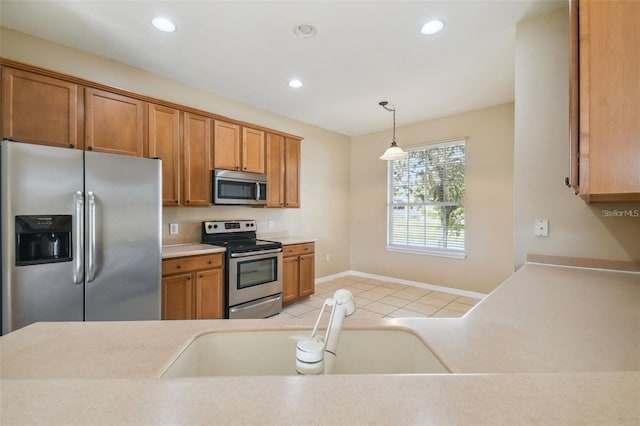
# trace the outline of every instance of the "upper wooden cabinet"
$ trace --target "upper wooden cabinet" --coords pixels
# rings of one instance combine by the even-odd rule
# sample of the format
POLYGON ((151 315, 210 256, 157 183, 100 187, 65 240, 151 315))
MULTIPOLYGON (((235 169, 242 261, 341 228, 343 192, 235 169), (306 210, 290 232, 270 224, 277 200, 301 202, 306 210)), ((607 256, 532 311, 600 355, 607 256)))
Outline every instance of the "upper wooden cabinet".
POLYGON ((572 136, 572 185, 586 201, 640 201, 640 56, 637 50, 640 45, 640 2, 634 1, 600 0, 575 0, 571 2, 572 34, 571 122, 572 136))
POLYGON ((142 157, 145 155, 144 148, 144 101, 93 88, 85 88, 85 149, 101 152, 142 157))
POLYGON ((212 143, 211 132, 212 121, 210 118, 185 112, 184 115, 184 142, 183 146, 184 170, 183 176, 184 186, 184 205, 189 206, 207 206, 211 204, 211 156, 210 152, 212 143))
POLYGON ((180 176, 181 172, 180 159, 181 152, 180 133, 180 111, 176 109, 166 107, 154 104, 147 104, 148 114, 148 134, 149 156, 162 159, 162 191, 163 205, 168 206, 175 206, 179 205, 181 197, 181 183, 180 176))
POLYGON ((218 120, 214 120, 214 127, 213 160, 213 168, 265 174, 265 137, 263 131, 218 120))
POLYGON ((300 138, 287 137, 260 127, 224 119, 220 120, 214 114, 110 87, 78 78, 0 58, 1 86, 1 136, 15 141, 142 157, 156 157, 162 159, 163 193, 163 206, 207 206, 211 204, 211 170, 215 168, 265 174, 269 177, 268 207, 299 207, 300 138))
POLYGON ((282 207, 295 208, 300 207, 299 194, 300 148, 301 142, 299 139, 289 138, 279 135, 268 133, 266 144, 266 172, 269 180, 268 187, 268 192, 267 207, 282 207))
POLYGON ((285 164, 285 207, 292 208, 296 208, 300 207, 300 195, 299 191, 301 151, 301 142, 299 139, 285 138, 285 154, 284 158, 285 164))
POLYGON ((82 139, 79 133, 78 99, 82 89, 76 84, 70 82, 8 67, 2 67, 2 137, 23 142, 71 148, 82 148, 82 139))
POLYGON ((214 127, 213 160, 213 165, 215 169, 240 170, 240 146, 241 134, 239 125, 218 120, 214 120, 214 127))
POLYGON ((268 133, 266 140, 266 171, 268 178, 268 188, 267 207, 284 207, 284 181, 285 177, 284 160, 284 136, 268 133))
POLYGON ((163 206, 208 206, 210 202, 210 158, 211 136, 211 118, 201 116, 154 104, 148 104, 148 134, 149 156, 161 158, 163 162, 163 206), (179 131, 182 122, 183 132, 179 131))
POLYGON ((265 135, 263 131, 246 127, 242 127, 242 171, 263 174, 265 173, 265 135))

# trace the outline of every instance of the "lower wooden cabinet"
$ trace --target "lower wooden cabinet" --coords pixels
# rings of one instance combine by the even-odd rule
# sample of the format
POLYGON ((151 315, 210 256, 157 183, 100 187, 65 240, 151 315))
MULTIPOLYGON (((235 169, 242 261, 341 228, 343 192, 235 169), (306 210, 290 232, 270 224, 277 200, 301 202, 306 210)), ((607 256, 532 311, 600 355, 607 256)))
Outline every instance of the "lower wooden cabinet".
POLYGON ((162 297, 162 319, 219 319, 224 318, 224 284, 223 253, 189 256, 163 260, 162 297))
POLYGON ((315 292, 315 243, 306 243, 304 244, 285 245, 283 249, 283 303, 290 303, 309 296, 315 292))

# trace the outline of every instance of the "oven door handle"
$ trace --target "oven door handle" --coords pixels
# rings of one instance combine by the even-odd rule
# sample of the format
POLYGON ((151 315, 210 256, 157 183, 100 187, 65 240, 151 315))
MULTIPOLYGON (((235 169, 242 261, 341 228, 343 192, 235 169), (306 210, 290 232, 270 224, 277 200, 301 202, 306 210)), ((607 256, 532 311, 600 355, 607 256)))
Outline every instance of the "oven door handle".
POLYGON ((266 254, 279 253, 283 251, 282 247, 276 249, 272 249, 260 251, 256 251, 241 253, 233 253, 229 256, 232 258, 246 257, 266 254))
POLYGON ((229 308, 229 312, 231 313, 235 313, 243 311, 249 309, 255 309, 256 307, 271 303, 278 300, 282 298, 281 294, 278 294, 261 301, 257 303, 246 306, 234 307, 229 308))

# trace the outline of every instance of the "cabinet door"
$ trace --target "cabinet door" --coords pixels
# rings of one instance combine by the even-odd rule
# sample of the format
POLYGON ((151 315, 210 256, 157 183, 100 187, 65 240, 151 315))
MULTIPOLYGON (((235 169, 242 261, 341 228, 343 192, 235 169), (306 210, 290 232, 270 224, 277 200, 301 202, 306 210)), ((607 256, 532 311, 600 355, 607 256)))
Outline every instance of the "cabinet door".
POLYGON ((283 260, 283 291, 282 295, 283 303, 285 303, 297 300, 298 296, 299 268, 299 259, 297 255, 292 257, 285 257, 283 260))
POLYGON ((183 274, 165 277, 162 280, 162 319, 171 320, 177 320, 192 319, 193 315, 192 302, 193 304, 192 281, 192 273, 183 274))
POLYGON ((314 283, 315 277, 315 255, 310 254, 308 255, 300 256, 299 267, 299 296, 302 297, 308 296, 314 293, 315 287, 314 283))
POLYGON ((300 207, 299 192, 300 155, 301 141, 297 139, 287 138, 285 140, 285 207, 293 208, 300 207))
POLYGON ((219 169, 236 170, 240 170, 240 126, 231 123, 215 120, 214 124, 213 161, 214 168, 219 169))
POLYGON ((267 207, 284 207, 284 184, 285 180, 284 159, 284 136, 272 134, 267 134, 266 145, 266 173, 268 177, 268 188, 267 207))
POLYGON ((242 150, 242 167, 243 171, 264 174, 265 172, 265 139, 264 132, 259 130, 243 127, 242 150))
POLYGON ((640 56, 637 49, 640 44, 640 1, 592 1, 579 2, 580 35, 580 192, 592 201, 640 201, 640 94, 640 56))
POLYGON ((144 134, 143 123, 144 103, 139 100, 116 94, 91 88, 85 88, 85 149, 99 152, 144 157, 144 134))
POLYGON ((225 317, 224 312, 224 289, 222 268, 196 272, 196 308, 195 319, 221 319, 225 317))
POLYGON ((2 137, 24 142, 62 147, 78 147, 78 97, 79 89, 76 84, 28 72, 2 67, 2 137))
POLYGON ((148 103, 148 126, 149 148, 149 157, 156 157, 162 159, 162 197, 164 206, 178 206, 180 198, 180 154, 179 111, 175 109, 148 103))
POLYGON ((209 118, 189 113, 184 113, 184 204, 187 206, 209 206, 211 203, 211 165, 210 160, 211 156, 210 152, 211 146, 211 119, 209 118))

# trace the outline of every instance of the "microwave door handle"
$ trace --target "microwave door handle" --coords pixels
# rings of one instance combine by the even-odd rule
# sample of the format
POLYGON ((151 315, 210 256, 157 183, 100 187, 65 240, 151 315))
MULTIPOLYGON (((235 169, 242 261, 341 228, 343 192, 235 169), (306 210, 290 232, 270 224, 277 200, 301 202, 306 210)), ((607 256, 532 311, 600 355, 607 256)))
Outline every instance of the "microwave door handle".
POLYGON ((88 282, 92 282, 95 278, 96 268, 96 209, 95 194, 91 191, 88 192, 89 216, 89 220, 88 218, 89 225, 88 229, 89 233, 88 268, 88 282))
POLYGON ((255 182, 256 188, 256 196, 255 200, 258 201, 260 200, 260 184, 259 182, 255 182))
POLYGON ((74 257, 73 268, 73 280, 75 284, 82 284, 84 279, 84 209, 84 199, 83 192, 77 191, 74 195, 75 213, 76 217, 74 222, 75 228, 73 232, 74 241, 72 242, 74 250, 73 257, 74 257))

